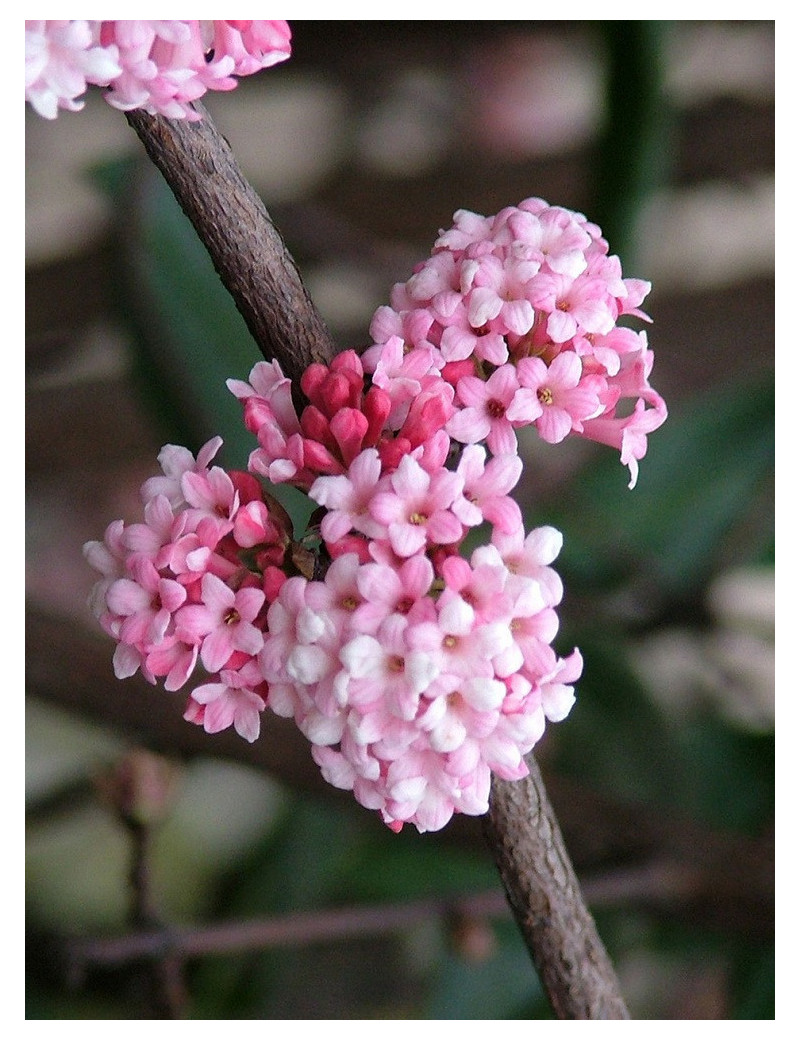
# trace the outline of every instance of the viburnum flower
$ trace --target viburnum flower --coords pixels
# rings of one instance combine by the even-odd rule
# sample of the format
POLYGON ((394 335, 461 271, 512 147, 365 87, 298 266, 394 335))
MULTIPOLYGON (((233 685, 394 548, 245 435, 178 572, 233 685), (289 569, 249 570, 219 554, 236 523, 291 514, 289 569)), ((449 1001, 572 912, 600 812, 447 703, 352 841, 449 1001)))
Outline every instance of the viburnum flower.
POLYGON ((493 454, 516 454, 517 446, 515 427, 532 423, 542 413, 542 407, 534 390, 521 386, 514 366, 507 364, 498 368, 485 380, 475 376, 465 376, 457 383, 457 397, 462 406, 448 422, 447 432, 456 440, 469 444, 485 441, 493 454))
MULTIPOLYGON (((534 421, 541 438, 549 443, 558 443, 573 431, 582 433, 584 421, 600 414, 604 410, 598 394, 605 388, 601 377, 583 376, 583 367, 580 357, 575 353, 566 351, 557 355, 548 366, 541 358, 523 358, 517 365, 518 377, 521 385, 534 391, 542 411, 534 421)), ((525 412, 520 408, 518 402, 513 401, 507 412, 508 418, 513 421, 525 412)))
POLYGON ((202 579, 201 602, 183 607, 176 619, 176 633, 186 643, 200 643, 200 657, 205 668, 212 673, 221 669, 236 650, 255 656, 263 646, 263 634, 253 623, 265 601, 265 594, 261 589, 245 587, 235 592, 213 574, 207 572, 202 579))
MULTIPOLYGON (((298 411, 292 385, 276 361, 255 364, 247 382, 231 378, 227 386, 242 404, 245 425, 256 440, 245 474, 213 464, 222 442, 214 437, 196 454, 170 444, 159 455, 162 472, 143 484, 144 521, 108 525, 104 540, 85 545, 86 559, 101 573, 89 600, 102 626, 116 641, 114 671, 180 690, 200 668, 206 675, 189 693, 183 717, 210 733, 232 727, 249 742, 258 738, 265 710, 295 720, 325 781, 345 790, 397 832, 407 823, 422 831, 441 829, 454 813, 485 814, 493 775, 516 781, 529 772, 525 759, 550 723, 567 717, 584 663, 577 648, 562 659, 554 648, 564 587, 554 567, 563 536, 549 525, 528 531, 512 492, 524 474, 516 430, 532 426, 547 444, 577 435, 616 447, 634 485, 649 434, 666 419, 666 405, 649 383, 654 358, 644 334, 617 323, 622 317, 648 320, 640 308, 650 283, 624 278, 599 229, 580 214, 531 198, 489 217, 460 210, 431 253, 372 317, 372 344, 360 355, 352 349, 305 369, 299 385, 307 403, 298 411), (307 530, 299 533, 260 479, 299 488, 315 505, 307 530)), ((223 23, 207 75, 229 76, 271 38, 253 23, 223 23)), ((175 24, 130 23, 130 38, 159 37, 158 54, 196 45, 175 24)))
POLYGON ((216 733, 233 725, 237 733, 252 744, 260 734, 260 715, 266 707, 267 686, 255 660, 250 659, 239 669, 222 669, 219 675, 220 682, 203 684, 192 691, 184 716, 187 720, 203 726, 207 733, 216 733))
POLYGON ((97 23, 84 20, 58 20, 54 21, 25 21, 25 55, 26 99, 38 114, 48 119, 56 118, 59 108, 71 111, 81 111, 85 102, 83 97, 89 84, 107 85, 122 73, 117 45, 100 46, 97 23))
POLYGON ((444 469, 433 475, 428 474, 412 456, 405 456, 389 479, 390 487, 375 494, 369 505, 371 515, 381 526, 395 553, 404 558, 414 555, 428 543, 446 544, 458 542, 463 534, 462 525, 451 509, 463 486, 463 479, 457 474, 444 469))
POLYGON ((650 365, 634 390, 625 377, 625 391, 618 384, 629 354, 639 357, 646 348, 646 336, 618 323, 625 318, 650 321, 641 306, 651 287, 648 281, 623 277, 619 258, 611 254, 599 228, 580 214, 533 197, 489 217, 459 209, 450 229, 442 230, 428 259, 417 265, 408 280, 393 287, 390 306, 380 307, 370 329, 376 341, 366 354, 374 371, 382 348, 392 336, 402 336, 404 354, 425 351, 442 377, 456 386, 456 412, 447 423, 448 434, 463 444, 485 443, 493 454, 516 452, 516 429, 533 424, 544 439, 553 444, 572 434, 617 446, 634 486, 649 434, 664 422, 667 412, 663 401, 649 384, 650 365), (631 406, 619 403, 632 396, 631 406))
POLYGON ((486 451, 479 443, 465 446, 455 472, 463 479, 463 490, 453 504, 452 511, 463 524, 472 527, 487 521, 491 523, 499 530, 510 532, 522 526, 522 519, 518 504, 509 495, 520 479, 523 467, 521 458, 517 454, 497 455, 486 461, 486 451))
POLYGON ((190 105, 209 90, 232 90, 239 76, 249 75, 289 58, 291 51, 291 32, 286 21, 76 21, 26 21, 26 99, 44 118, 55 119, 60 108, 76 112, 84 106, 84 94, 90 84, 106 88, 103 95, 110 105, 125 111, 140 109, 172 118, 199 119, 200 115, 190 105))

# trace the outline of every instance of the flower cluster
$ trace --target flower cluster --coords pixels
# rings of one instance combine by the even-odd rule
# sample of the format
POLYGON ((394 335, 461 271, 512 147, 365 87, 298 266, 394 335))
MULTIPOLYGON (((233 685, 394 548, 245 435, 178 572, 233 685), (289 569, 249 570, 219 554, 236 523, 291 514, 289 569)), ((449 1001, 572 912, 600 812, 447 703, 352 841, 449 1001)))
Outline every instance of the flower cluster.
POLYGON ((118 679, 141 672, 152 684, 161 679, 167 691, 179 690, 199 665, 219 682, 202 685, 193 691, 186 715, 212 733, 233 725, 238 733, 251 742, 259 735, 261 713, 267 704, 267 688, 257 666, 257 655, 263 646, 266 611, 286 579, 285 563, 289 537, 287 519, 264 493, 259 482, 249 473, 226 471, 210 464, 223 442, 218 436, 207 443, 195 459, 186 448, 168 445, 159 453, 162 475, 148 479, 142 487, 144 521, 126 526, 121 520, 109 524, 103 541, 87 542, 83 550, 88 561, 104 576, 93 588, 90 603, 103 628, 117 641, 113 664, 118 679))
POLYGON ((139 109, 173 118, 199 119, 191 104, 209 90, 233 90, 239 76, 248 75, 288 58, 291 50, 289 25, 284 21, 110 21, 60 20, 52 21, 26 21, 26 99, 43 118, 54 119, 60 108, 76 112, 84 106, 83 96, 90 84, 106 88, 105 99, 113 106, 124 111, 139 109))
POLYGON ((467 444, 484 441, 495 455, 516 451, 516 428, 532 424, 547 443, 558 443, 571 433, 617 448, 635 486, 639 461, 646 452, 647 435, 663 423, 668 412, 662 399, 648 384, 654 359, 645 334, 618 323, 626 316, 649 320, 640 307, 651 286, 648 282, 622 277, 620 261, 610 253, 598 227, 579 214, 532 197, 489 218, 462 209, 454 215, 454 225, 440 235, 431 254, 406 282, 394 286, 390 305, 377 309, 370 328, 376 345, 364 355, 364 364, 378 384, 402 397, 405 374, 439 374, 455 388, 454 413, 445 429, 454 440, 467 444), (402 355, 391 345, 395 336, 402 340, 402 355))
POLYGON ((178 690, 200 664, 209 679, 191 692, 185 717, 212 732, 232 724, 248 740, 256 739, 263 708, 293 719, 309 741, 323 776, 398 830, 408 821, 422 831, 439 829, 457 812, 473 815, 487 812, 491 774, 513 781, 528 774, 525 759, 547 725, 568 715, 583 664, 578 650, 561 659, 553 649, 563 585, 551 566, 561 549, 561 534, 548 526, 526 533, 520 509, 511 494, 523 471, 515 430, 534 425, 544 440, 557 443, 571 432, 615 445, 634 477, 650 431, 666 417, 664 404, 647 383, 652 361, 643 336, 616 324, 623 315, 637 316, 648 284, 623 278, 598 229, 577 214, 530 199, 489 219, 461 211, 427 260, 373 317, 373 343, 361 356, 348 349, 327 365, 311 364, 300 379, 306 406, 297 414, 290 382, 276 361, 255 364, 248 381, 229 380, 228 387, 242 404, 245 424, 257 441, 245 475, 210 466, 220 440, 209 442, 195 459, 184 449, 166 447, 161 456, 163 475, 144 484, 145 524, 109 526, 104 543, 88 543, 87 556, 104 576, 94 589, 95 612, 119 643, 114 662, 118 677, 136 672, 178 690), (301 488, 318 507, 302 543, 294 543, 288 519, 256 478, 301 488), (635 398, 632 411, 616 414, 623 398, 635 398))

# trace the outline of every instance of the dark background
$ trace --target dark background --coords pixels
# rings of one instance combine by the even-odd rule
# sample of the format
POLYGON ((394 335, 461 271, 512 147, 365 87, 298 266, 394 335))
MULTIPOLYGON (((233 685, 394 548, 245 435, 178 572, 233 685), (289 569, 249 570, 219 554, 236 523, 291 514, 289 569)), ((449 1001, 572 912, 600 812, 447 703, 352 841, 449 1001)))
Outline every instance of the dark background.
MULTIPOLYGON (((601 225, 627 276, 650 279, 652 384, 668 401, 671 417, 653 436, 634 492, 614 453, 595 445, 525 443, 526 469, 519 491, 530 525, 550 522, 564 531, 561 652, 580 646, 587 662, 572 715, 547 734, 536 751, 573 857, 636 1018, 773 1018, 773 896, 774 664, 774 25, 770 22, 431 22, 295 22, 293 58, 205 102, 278 225, 340 347, 365 345, 371 313, 431 247, 458 207, 488 214, 533 194, 580 211, 601 225)), ((161 808, 145 863, 157 918, 185 927, 306 911, 289 944, 190 960, 172 1009, 194 1018, 549 1018, 527 955, 505 909, 478 820, 459 818, 438 835, 390 834, 378 820, 320 782, 303 738, 282 720, 266 716, 255 746, 228 734, 211 737, 182 721, 183 697, 112 676, 110 643, 94 627, 84 603, 94 578, 80 550, 114 518, 139 519, 138 489, 167 440, 197 448, 215 432, 226 437, 225 463, 242 467, 251 446, 223 379, 245 378, 259 355, 123 116, 92 94, 84 111, 47 122, 26 111, 26 668, 28 1018, 158 1018, 151 974, 139 970, 91 971, 69 986, 70 939, 125 932, 130 924, 131 835, 111 810, 108 778, 134 766, 161 808), (347 922, 361 906, 377 907, 377 921, 337 940, 322 914, 334 907, 347 922), (454 897, 469 898, 464 914, 451 912, 454 897)))

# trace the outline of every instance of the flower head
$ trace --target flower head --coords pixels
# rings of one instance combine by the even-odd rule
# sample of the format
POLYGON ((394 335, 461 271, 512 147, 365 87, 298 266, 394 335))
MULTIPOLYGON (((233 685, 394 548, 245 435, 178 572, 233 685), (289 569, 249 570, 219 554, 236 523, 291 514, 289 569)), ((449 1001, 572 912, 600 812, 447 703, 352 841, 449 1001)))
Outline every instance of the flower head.
POLYGON ((290 29, 285 21, 71 21, 26 21, 26 100, 44 118, 55 119, 60 108, 75 112, 83 108, 85 91, 92 84, 105 88, 104 95, 109 104, 124 111, 139 109, 173 118, 200 119, 200 114, 190 105, 209 90, 233 90, 238 76, 249 75, 290 57, 290 29))

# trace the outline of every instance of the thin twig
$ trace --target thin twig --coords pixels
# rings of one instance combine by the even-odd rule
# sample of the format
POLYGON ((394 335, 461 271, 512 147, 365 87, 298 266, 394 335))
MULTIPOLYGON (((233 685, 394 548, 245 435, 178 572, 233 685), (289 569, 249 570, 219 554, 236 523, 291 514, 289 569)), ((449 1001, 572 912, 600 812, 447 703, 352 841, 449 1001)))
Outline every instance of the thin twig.
MULTIPOLYGON (((259 197, 243 176, 229 146, 203 109, 200 122, 172 121, 136 110, 126 116, 192 223, 263 354, 277 360, 296 385, 310 361, 329 361, 336 351, 332 339, 304 287, 297 268, 259 197)), ((611 963, 584 902, 536 764, 531 757, 531 776, 517 784, 494 781, 487 832, 509 901, 557 1016, 565 1018, 629 1018, 611 963)))
POLYGON ((451 899, 423 899, 408 903, 298 912, 276 917, 224 922, 209 926, 183 929, 155 928, 132 931, 116 937, 71 940, 68 945, 68 958, 77 971, 93 966, 111 967, 147 958, 162 958, 167 951, 188 958, 250 951, 278 947, 299 947, 357 937, 390 935, 433 919, 477 919, 502 916, 509 910, 500 891, 490 891, 451 899))

